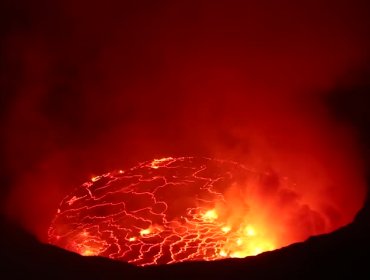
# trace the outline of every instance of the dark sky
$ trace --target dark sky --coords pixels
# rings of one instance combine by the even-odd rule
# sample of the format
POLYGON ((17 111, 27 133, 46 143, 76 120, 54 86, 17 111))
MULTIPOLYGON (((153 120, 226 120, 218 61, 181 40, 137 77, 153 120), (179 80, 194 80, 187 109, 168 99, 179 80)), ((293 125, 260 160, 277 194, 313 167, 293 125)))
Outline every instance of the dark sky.
POLYGON ((356 129, 340 117, 343 107, 335 115, 324 101, 327 97, 350 92, 369 79, 362 71, 368 68, 370 41, 369 11, 367 1, 190 1, 71 1, 2 1, 0 5, 1 47, 0 59, 1 127, 1 153, 2 203, 8 214, 40 238, 45 238, 45 231, 62 198, 74 188, 92 176, 119 168, 127 168, 141 161, 166 156, 193 155, 232 159, 258 168, 284 174, 301 185, 309 200, 319 196, 329 197, 334 205, 344 205, 343 216, 352 217, 363 200, 364 188, 363 168, 356 137, 356 129))

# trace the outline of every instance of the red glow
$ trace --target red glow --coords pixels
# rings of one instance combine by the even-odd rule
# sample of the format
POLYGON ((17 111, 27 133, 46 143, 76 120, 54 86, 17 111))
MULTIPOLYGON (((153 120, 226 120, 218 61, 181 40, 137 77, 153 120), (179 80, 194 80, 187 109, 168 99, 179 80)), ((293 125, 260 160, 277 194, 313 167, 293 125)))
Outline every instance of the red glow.
POLYGON ((214 260, 229 257, 244 257, 275 249, 291 243, 299 241, 311 235, 333 230, 325 217, 314 206, 297 199, 302 195, 298 186, 288 182, 286 178, 269 173, 261 173, 234 162, 202 158, 185 157, 175 158, 170 157, 143 163, 126 171, 116 171, 92 178, 64 199, 49 230, 49 242, 82 255, 98 255, 129 262, 138 265, 166 264, 191 260, 214 260), (302 223, 291 224, 291 220, 304 219, 306 228, 302 230, 302 223), (305 217, 300 217, 303 212, 305 217))
MULTIPOLYGON (((280 215, 268 223, 269 228, 301 228, 278 234, 285 238, 275 246, 305 238, 315 232, 329 231, 351 222, 363 204, 366 187, 364 167, 355 127, 344 121, 345 109, 335 116, 325 102, 328 95, 333 96, 355 82, 350 76, 367 65, 369 44, 367 7, 354 1, 194 1, 106 1, 102 4, 91 1, 50 1, 33 1, 22 8, 14 1, 7 1, 11 11, 4 10, 4 25, 10 28, 4 35, 2 47, 3 74, 0 78, 3 92, 1 116, 2 131, 1 152, 3 179, 1 205, 7 216, 43 242, 47 241, 47 230, 61 200, 85 179, 124 166, 134 166, 137 162, 169 155, 193 155, 235 160, 262 173, 269 170, 271 187, 276 175, 281 181, 283 175, 298 184, 292 193, 285 193, 279 202, 270 197, 277 190, 267 187, 253 199, 257 210, 262 203, 265 213, 258 212, 260 218, 276 211, 280 215), (322 216, 324 221, 313 225, 309 220, 319 221, 322 216)), ((224 196, 230 200, 238 196, 238 188, 231 188, 224 196)), ((69 197, 72 208, 82 202, 76 194, 69 197)), ((242 208, 232 213, 244 213, 243 202, 232 200, 235 207, 242 208)), ((161 170, 161 161, 151 163, 152 172, 161 170)), ((95 250, 85 250, 84 255, 97 254, 95 250)), ((107 179, 97 176, 94 185, 107 179)), ((262 231, 254 225, 256 234, 262 231)), ((101 246, 94 240, 96 249, 101 246)))

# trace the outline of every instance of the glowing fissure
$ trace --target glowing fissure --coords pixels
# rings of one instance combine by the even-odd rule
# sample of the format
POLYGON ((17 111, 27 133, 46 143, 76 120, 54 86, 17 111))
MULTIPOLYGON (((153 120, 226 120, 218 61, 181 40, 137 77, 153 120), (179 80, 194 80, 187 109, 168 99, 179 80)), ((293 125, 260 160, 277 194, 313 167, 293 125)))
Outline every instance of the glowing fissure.
MULTIPOLYGON (((242 257, 254 255, 283 246, 288 242, 297 241, 284 237, 284 221, 279 219, 279 215, 274 208, 266 207, 264 197, 259 191, 265 187, 267 174, 261 174, 237 163, 206 158, 183 157, 179 158, 168 157, 142 163, 127 171, 120 170, 95 177, 77 189, 63 200, 49 229, 49 242, 66 249, 87 256, 94 255, 103 256, 128 262, 137 265, 167 264, 192 260, 213 260, 231 257, 242 257)), ((279 183, 279 192, 289 190, 290 186, 282 179, 279 183)))

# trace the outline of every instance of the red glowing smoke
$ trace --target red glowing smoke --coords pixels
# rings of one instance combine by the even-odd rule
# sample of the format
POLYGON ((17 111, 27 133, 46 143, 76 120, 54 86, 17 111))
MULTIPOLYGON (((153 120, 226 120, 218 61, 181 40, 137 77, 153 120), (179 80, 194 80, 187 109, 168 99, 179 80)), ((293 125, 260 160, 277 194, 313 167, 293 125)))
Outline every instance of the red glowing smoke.
MULTIPOLYGON (((334 229, 350 221, 361 207, 365 196, 365 186, 361 160, 352 128, 336 120, 322 101, 327 94, 334 94, 339 81, 364 61, 368 43, 367 9, 354 1, 302 1, 292 4, 287 1, 182 1, 111 1, 98 5, 85 1, 24 2, 23 8, 10 5, 4 9, 4 20, 9 23, 2 50, 6 71, 1 72, 3 92, 7 92, 2 113, 3 135, 3 164, 9 183, 5 198, 7 214, 46 242, 47 228, 62 198, 87 178, 111 170, 132 166, 144 160, 166 156, 193 155, 235 160, 263 172, 287 176, 299 186, 302 202, 316 204, 321 214, 329 217, 334 229)), ((287 196, 286 200, 291 201, 298 198, 287 196)), ((301 222, 298 218, 292 224, 301 222)))

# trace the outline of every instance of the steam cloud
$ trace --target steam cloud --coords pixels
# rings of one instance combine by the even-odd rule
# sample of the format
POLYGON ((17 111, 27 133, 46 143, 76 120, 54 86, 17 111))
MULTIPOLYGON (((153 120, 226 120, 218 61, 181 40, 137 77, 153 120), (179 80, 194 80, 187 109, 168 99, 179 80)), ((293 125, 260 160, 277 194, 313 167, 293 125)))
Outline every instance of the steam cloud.
MULTIPOLYGON (((351 221, 362 205, 365 195, 365 186, 362 165, 353 129, 335 119, 323 101, 328 94, 332 94, 349 72, 362 66, 369 46, 366 6, 352 1, 279 1, 196 1, 105 1, 104 5, 83 1, 26 1, 21 5, 10 4, 2 9, 2 18, 9 26, 3 34, 1 81, 4 94, 1 121, 3 125, 2 164, 9 186, 4 192, 3 202, 6 213, 44 241, 47 228, 62 198, 89 177, 114 169, 129 167, 140 161, 166 156, 206 156, 234 160, 281 178, 285 176, 297 184, 295 192, 283 196, 279 206, 299 203, 312 208, 300 208, 304 217, 313 210, 327 219, 331 230, 351 221)), ((264 198, 273 190, 273 175, 263 191, 264 198)))

